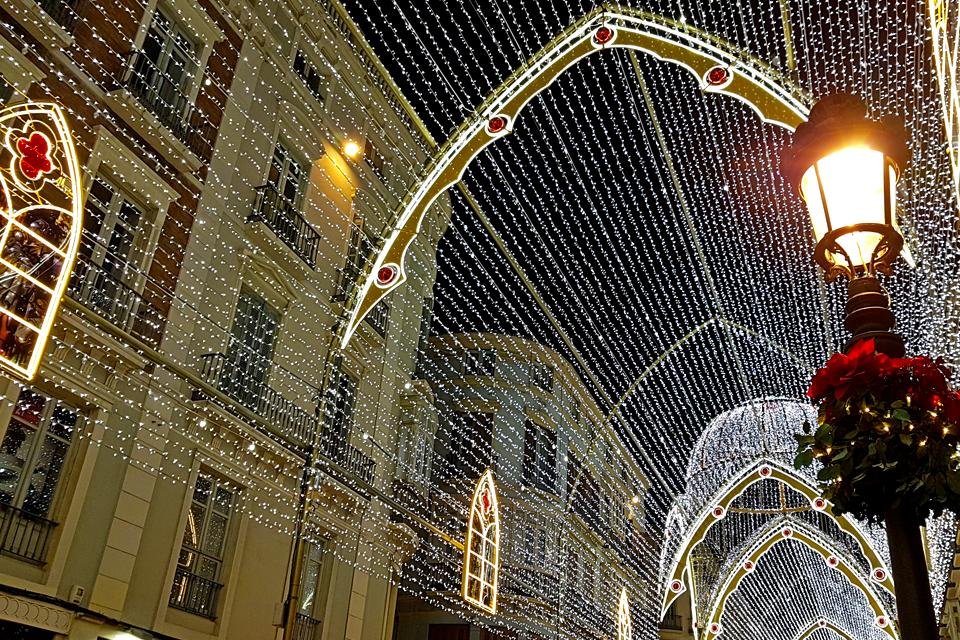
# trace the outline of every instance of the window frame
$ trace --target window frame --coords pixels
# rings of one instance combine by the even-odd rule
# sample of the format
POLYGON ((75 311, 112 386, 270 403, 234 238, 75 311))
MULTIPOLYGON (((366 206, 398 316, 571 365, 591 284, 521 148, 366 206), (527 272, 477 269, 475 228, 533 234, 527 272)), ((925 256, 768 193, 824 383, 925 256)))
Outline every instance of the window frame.
POLYGON ((29 450, 17 475, 15 488, 9 501, 4 504, 35 516, 53 520, 65 478, 75 449, 74 442, 75 435, 84 425, 84 415, 81 410, 58 398, 31 387, 22 387, 10 402, 10 411, 0 435, 0 445, 4 444, 14 421, 26 429, 33 429, 33 436, 29 450), (26 503, 43 449, 50 436, 67 447, 57 473, 54 490, 49 496, 49 502, 42 513, 26 508, 26 503), (36 426, 16 415, 17 407, 24 393, 31 393, 45 399, 44 407, 41 411, 36 426), (59 407, 76 416, 67 439, 51 432, 50 427, 53 422, 53 416, 59 407))
POLYGON ((238 506, 242 496, 242 487, 235 482, 206 468, 198 468, 193 478, 189 495, 185 498, 179 543, 173 548, 172 568, 166 603, 171 608, 209 619, 216 619, 222 604, 222 595, 228 579, 229 567, 235 544, 235 529, 240 512, 238 506), (191 576, 210 581, 218 587, 213 597, 212 608, 207 614, 174 605, 174 596, 177 571, 182 569, 191 576), (199 540, 195 546, 186 545, 186 541, 194 506, 198 502, 196 498, 198 482, 205 479, 210 482, 207 504, 199 503, 205 509, 203 523, 199 540), (223 535, 219 556, 204 550, 209 530, 208 526, 213 515, 225 516, 226 521, 223 528, 223 535), (197 560, 210 559, 216 564, 215 578, 209 578, 196 569, 197 563, 187 565, 180 562, 183 552, 196 554, 197 560), (225 486, 232 493, 229 511, 225 514, 215 510, 217 490, 225 486))
POLYGON ((273 187, 281 198, 302 214, 307 190, 310 185, 310 171, 311 165, 304 156, 297 151, 295 146, 290 144, 288 140, 282 135, 277 135, 268 161, 264 183, 273 187), (298 178, 295 196, 293 201, 286 196, 285 190, 292 174, 291 167, 296 167, 300 173, 298 178), (278 174, 276 182, 270 180, 275 168, 278 174), (278 156, 278 151, 282 151, 282 157, 278 166, 276 162, 278 156))

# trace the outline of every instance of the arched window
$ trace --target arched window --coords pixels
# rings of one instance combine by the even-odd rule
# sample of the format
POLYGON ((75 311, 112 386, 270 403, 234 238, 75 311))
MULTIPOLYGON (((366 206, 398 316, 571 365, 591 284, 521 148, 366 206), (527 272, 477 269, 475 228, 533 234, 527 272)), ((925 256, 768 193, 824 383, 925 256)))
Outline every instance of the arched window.
POLYGON ((499 516, 496 491, 492 471, 488 470, 480 479, 474 493, 464 549, 463 598, 468 602, 490 613, 496 613, 499 564, 499 516))
POLYGON ((625 586, 621 592, 618 609, 617 618, 617 636, 618 640, 632 640, 632 626, 630 614, 628 595, 625 586))

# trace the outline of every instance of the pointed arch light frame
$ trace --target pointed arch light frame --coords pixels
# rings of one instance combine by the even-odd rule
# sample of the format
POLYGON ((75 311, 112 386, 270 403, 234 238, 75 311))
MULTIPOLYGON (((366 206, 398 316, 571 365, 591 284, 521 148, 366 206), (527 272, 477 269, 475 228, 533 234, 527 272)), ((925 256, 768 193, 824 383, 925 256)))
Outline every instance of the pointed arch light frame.
POLYGON ((823 512, 831 517, 840 529, 855 540, 870 567, 871 579, 893 595, 894 587, 890 571, 867 536, 855 521, 846 515, 838 516, 833 515, 831 503, 823 498, 815 486, 796 471, 774 460, 760 459, 747 467, 718 490, 688 530, 675 555, 666 582, 662 601, 661 618, 670 606, 684 592, 692 589, 689 562, 693 549, 704 540, 711 528, 725 516, 731 504, 754 484, 766 480, 777 481, 798 492, 810 501, 811 509, 823 512))
POLYGON ((490 614, 497 614, 498 583, 500 564, 500 519, 497 492, 492 470, 487 470, 478 481, 472 498, 464 549, 462 585, 462 598, 468 603, 490 614))
POLYGON ((757 539, 740 555, 714 599, 701 640, 714 640, 723 634, 721 621, 726 603, 736 590, 743 579, 753 571, 765 555, 775 546, 786 541, 792 540, 800 543, 822 557, 828 566, 840 572, 848 582, 863 593, 869 604, 874 617, 875 624, 893 640, 899 640, 900 636, 894 620, 876 590, 874 582, 859 575, 850 562, 820 531, 790 516, 776 521, 761 531, 757 539))
POLYGON ((568 27, 529 60, 485 100, 470 119, 460 126, 436 152, 429 164, 402 201, 383 247, 363 272, 362 280, 356 283, 341 331, 341 348, 346 348, 359 325, 376 304, 407 279, 405 263, 407 251, 417 236, 430 205, 447 189, 461 179, 472 160, 488 145, 512 131, 523 108, 567 69, 591 54, 608 48, 625 48, 650 54, 658 59, 676 64, 692 73, 704 93, 718 93, 736 98, 748 105, 764 121, 791 131, 806 119, 808 100, 803 92, 773 68, 747 52, 722 39, 684 23, 650 13, 622 7, 609 7, 595 10, 568 27))
POLYGON ((632 622, 630 612, 628 593, 626 587, 623 587, 620 594, 617 612, 617 640, 633 640, 632 629, 632 622))
POLYGON ((0 265, 0 369, 28 383, 37 374, 79 251, 83 222, 82 184, 77 156, 67 118, 57 103, 25 102, 0 110, 0 265))

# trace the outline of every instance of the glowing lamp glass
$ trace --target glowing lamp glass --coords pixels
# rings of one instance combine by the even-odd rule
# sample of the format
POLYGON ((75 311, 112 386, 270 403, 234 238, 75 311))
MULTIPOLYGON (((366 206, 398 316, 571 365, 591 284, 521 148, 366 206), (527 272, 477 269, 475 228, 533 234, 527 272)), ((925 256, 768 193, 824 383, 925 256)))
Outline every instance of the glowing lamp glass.
MULTIPOLYGON (((863 146, 853 146, 836 151, 822 158, 807 169, 801 180, 800 189, 811 217, 815 237, 818 242, 830 231, 867 223, 872 223, 897 227, 895 218, 896 204, 896 171, 882 152, 863 146), (889 203, 885 198, 889 188, 889 203)), ((848 255, 853 266, 860 269, 869 264, 882 237, 879 233, 867 231, 852 231, 839 237, 836 242, 848 255)), ((841 255, 837 262, 846 262, 841 255)))

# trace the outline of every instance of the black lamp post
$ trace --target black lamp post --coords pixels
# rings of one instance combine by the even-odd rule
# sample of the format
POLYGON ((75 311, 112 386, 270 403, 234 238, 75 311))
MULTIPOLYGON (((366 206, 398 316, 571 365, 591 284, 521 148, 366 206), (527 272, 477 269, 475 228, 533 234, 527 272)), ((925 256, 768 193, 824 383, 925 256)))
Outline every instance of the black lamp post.
MULTIPOLYGON (((860 340, 874 338, 877 351, 896 358, 904 355, 903 338, 892 331, 895 322, 889 306, 889 299, 876 274, 889 275, 904 243, 896 223, 896 181, 907 160, 906 135, 902 123, 891 120, 879 122, 868 120, 865 103, 853 96, 838 94, 823 99, 812 108, 808 121, 797 128, 792 145, 784 150, 781 170, 807 204, 816 238, 815 260, 824 270, 828 283, 843 275, 849 279, 845 326, 852 334, 847 349, 860 340)), ((921 521, 909 504, 878 514, 885 519, 902 638, 933 640, 939 638, 920 529, 921 521)))

